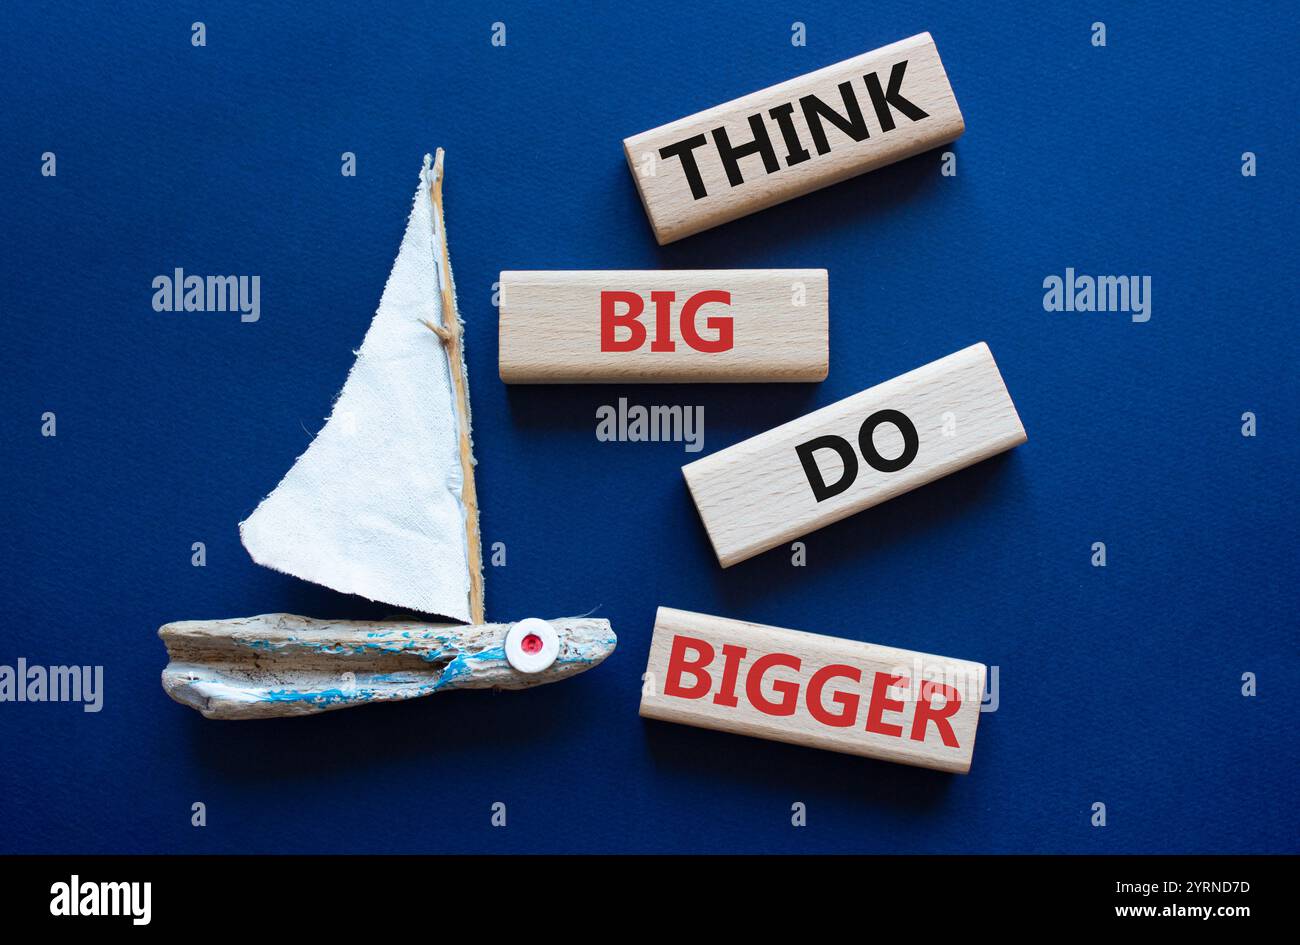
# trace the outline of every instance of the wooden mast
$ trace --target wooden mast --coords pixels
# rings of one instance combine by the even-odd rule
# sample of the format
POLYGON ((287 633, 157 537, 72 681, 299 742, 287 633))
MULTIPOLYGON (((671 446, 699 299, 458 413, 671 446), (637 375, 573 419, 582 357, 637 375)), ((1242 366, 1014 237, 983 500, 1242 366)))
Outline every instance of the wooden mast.
POLYGON ((474 475, 467 379, 463 351, 463 326, 456 307, 442 199, 443 168, 444 152, 440 147, 436 152, 430 185, 430 194, 434 212, 435 233, 440 235, 437 264, 439 268, 443 325, 424 322, 442 341, 447 352, 459 431, 459 450, 463 476, 462 499, 466 518, 467 555, 470 583, 468 599, 471 625, 485 623, 484 592, 479 514, 474 475))

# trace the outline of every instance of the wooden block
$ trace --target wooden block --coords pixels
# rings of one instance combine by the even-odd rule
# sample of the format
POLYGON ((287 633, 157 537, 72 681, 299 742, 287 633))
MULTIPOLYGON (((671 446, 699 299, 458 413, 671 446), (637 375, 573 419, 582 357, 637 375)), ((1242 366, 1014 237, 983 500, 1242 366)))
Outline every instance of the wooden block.
POLYGON ((825 269, 762 270, 555 271, 501 272, 500 283, 499 366, 501 380, 509 383, 821 381, 828 373, 828 277, 825 269))
POLYGON ((987 345, 981 342, 682 467, 684 476, 720 563, 726 567, 1023 443, 1027 436, 987 345))
POLYGON ((955 140, 964 130, 964 122, 931 36, 925 32, 625 139, 624 151, 659 244, 665 244, 955 140))
POLYGON ((657 613, 640 707, 640 716, 957 773, 969 771, 987 668, 982 664, 838 638, 660 607, 657 613))

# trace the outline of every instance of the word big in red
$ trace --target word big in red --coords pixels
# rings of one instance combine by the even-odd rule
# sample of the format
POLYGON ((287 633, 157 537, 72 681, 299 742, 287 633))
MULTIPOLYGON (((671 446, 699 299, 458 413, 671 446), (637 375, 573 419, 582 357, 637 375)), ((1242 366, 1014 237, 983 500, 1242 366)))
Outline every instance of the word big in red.
MULTIPOLYGON (((624 352, 640 350, 647 338, 648 328, 640 319, 645 309, 645 300, 639 292, 620 290, 605 290, 600 293, 601 352, 624 352), (619 339, 620 329, 625 329, 628 335, 619 339)), ((705 290, 693 294, 682 303, 679 318, 680 337, 690 348, 705 353, 718 353, 730 350, 734 342, 733 318, 729 315, 711 315, 703 319, 705 327, 715 335, 707 339, 700 334, 697 319, 702 305, 713 303, 730 306, 732 293, 722 290, 705 290)), ((676 350, 672 329, 672 307, 677 293, 670 291, 652 291, 649 296, 655 310, 654 323, 655 334, 649 350, 656 352, 672 352, 676 350)))

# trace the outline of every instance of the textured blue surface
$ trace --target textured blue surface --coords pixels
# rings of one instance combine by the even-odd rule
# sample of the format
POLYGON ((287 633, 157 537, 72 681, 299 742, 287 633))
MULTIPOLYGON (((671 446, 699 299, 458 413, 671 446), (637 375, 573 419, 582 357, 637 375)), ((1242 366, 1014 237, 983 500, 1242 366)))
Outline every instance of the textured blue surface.
POLYGON ((1286 4, 1042 5, 750 3, 743 15, 695 2, 548 10, 534 4, 125 5, 97 11, 26 5, 6 13, 0 160, 6 238, 0 292, 4 336, 1 662, 104 664, 105 708, 0 703, 0 849, 21 851, 1296 851, 1294 719, 1284 709, 1297 673, 1297 244, 1295 10, 1286 4), (468 347, 485 540, 506 542, 509 566, 487 570, 490 618, 598 613, 612 620, 621 646, 602 668, 565 683, 518 694, 458 693, 300 720, 215 724, 168 700, 157 682, 165 655, 154 631, 167 620, 287 611, 338 618, 390 611, 254 566, 235 528, 310 441, 349 368, 398 247, 422 154, 446 147, 448 224, 468 347), (1025 447, 807 537, 807 568, 779 549, 724 572, 716 564, 680 476, 681 444, 597 443, 594 410, 604 403, 704 404, 708 453, 981 339, 989 341, 1030 436, 1025 447), (639 679, 659 603, 998 664, 1001 707, 982 717, 972 773, 962 778, 638 719, 639 679), (655 246, 620 149, 623 136, 926 29, 933 32, 967 122, 953 179, 934 152, 662 249, 655 246), (794 386, 507 388, 498 381, 492 285, 500 268, 767 267, 826 266, 831 278, 831 372, 824 384, 794 386), (173 269, 262 276, 262 320, 151 310, 151 278, 173 269), (1153 318, 1044 312, 1042 279, 1069 266, 1090 274, 1150 274, 1153 318), (1107 542, 1108 568, 1090 567, 1090 545, 1107 542), (489 826, 494 801, 508 803, 508 828, 489 826), (191 542, 207 542, 207 568, 190 566, 191 542), (57 153, 58 177, 40 176, 41 152, 57 153), (57 413, 58 437, 40 437, 42 412, 57 413), (207 803, 208 827, 190 827, 192 802, 207 803), (339 175, 342 151, 357 153, 358 176, 339 175), (808 805, 808 827, 790 827, 792 802, 808 805), (206 21, 208 46, 190 46, 192 21, 206 21), (1240 174, 1242 151, 1257 152, 1258 177, 1240 174), (1242 412, 1258 415, 1258 437, 1240 436, 1242 412), (1240 695, 1242 672, 1258 674, 1258 697, 1240 695), (807 48, 789 43, 793 20, 807 23, 807 48), (1108 46, 1089 44, 1094 20, 1107 23, 1108 46), (1089 826, 1095 801, 1107 804, 1108 827, 1089 826), (507 47, 489 44, 495 20, 507 23, 507 47))

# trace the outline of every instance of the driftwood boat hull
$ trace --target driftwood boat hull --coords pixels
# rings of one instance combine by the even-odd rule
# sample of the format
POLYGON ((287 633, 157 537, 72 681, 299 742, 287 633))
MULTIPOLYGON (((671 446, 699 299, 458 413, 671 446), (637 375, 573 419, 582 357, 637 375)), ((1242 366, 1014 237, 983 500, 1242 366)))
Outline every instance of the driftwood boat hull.
POLYGON ((553 664, 536 673, 519 672, 506 657, 506 639, 511 623, 467 625, 401 621, 328 621, 287 614, 270 614, 225 620, 172 622, 158 629, 170 659, 162 675, 163 688, 170 697, 212 719, 247 719, 309 715, 353 706, 415 698, 456 689, 522 689, 562 680, 593 668, 612 653, 618 641, 608 621, 583 616, 548 621, 560 644, 553 664))

